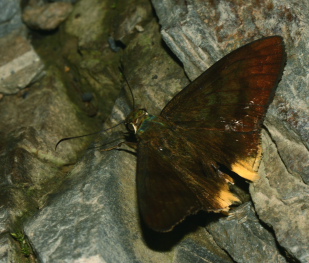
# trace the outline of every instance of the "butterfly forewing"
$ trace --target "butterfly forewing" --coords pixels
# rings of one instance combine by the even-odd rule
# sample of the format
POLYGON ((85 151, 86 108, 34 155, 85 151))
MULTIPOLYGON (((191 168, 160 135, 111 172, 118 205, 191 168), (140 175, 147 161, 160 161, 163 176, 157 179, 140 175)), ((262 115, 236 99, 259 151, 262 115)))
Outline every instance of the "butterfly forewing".
POLYGON ((200 122, 195 125, 200 127, 204 125, 210 129, 225 130, 227 125, 232 125, 238 121, 243 122, 244 117, 248 117, 246 125, 242 126, 233 125, 236 131, 251 131, 259 128, 268 106, 273 97, 277 83, 282 74, 285 61, 285 53, 282 38, 275 36, 276 37, 265 38, 246 45, 232 52, 217 62, 193 82, 176 95, 165 107, 161 112, 161 116, 176 123, 191 122, 200 122))
POLYGON ((218 153, 222 152, 224 165, 248 179, 253 180, 257 179, 256 171, 261 153, 260 144, 260 132, 262 123, 269 105, 273 98, 277 84, 282 74, 286 59, 283 41, 281 37, 275 36, 258 40, 248 44, 232 52, 217 62, 198 78, 179 93, 168 103, 161 113, 161 116, 173 122, 180 127, 184 128, 184 132, 190 141, 200 146, 202 151, 207 151, 211 148, 217 149, 218 153))

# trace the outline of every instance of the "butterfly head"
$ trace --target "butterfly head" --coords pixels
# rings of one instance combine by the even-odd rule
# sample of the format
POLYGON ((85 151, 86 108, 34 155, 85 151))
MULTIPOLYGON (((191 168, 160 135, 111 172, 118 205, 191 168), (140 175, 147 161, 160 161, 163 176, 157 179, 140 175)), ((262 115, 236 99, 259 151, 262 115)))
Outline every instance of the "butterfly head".
POLYGON ((148 112, 144 109, 135 109, 137 110, 133 110, 127 117, 125 122, 128 129, 128 130, 133 132, 136 134, 139 129, 144 121, 148 118, 148 112))

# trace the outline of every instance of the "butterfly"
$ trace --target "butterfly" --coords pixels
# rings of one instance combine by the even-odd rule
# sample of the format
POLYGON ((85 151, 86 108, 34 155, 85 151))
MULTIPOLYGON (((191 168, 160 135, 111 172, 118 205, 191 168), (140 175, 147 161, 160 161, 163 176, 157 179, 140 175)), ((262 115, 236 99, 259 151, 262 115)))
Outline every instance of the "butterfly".
POLYGON ((286 60, 286 55, 282 36, 272 36, 255 41, 241 47, 222 58, 181 91, 164 107, 159 116, 150 115, 145 109, 134 109, 126 120, 129 129, 135 134, 137 141, 137 191, 139 210, 142 218, 146 225, 155 231, 164 232, 170 231, 188 216, 202 210, 212 212, 226 212, 232 204, 240 200, 230 191, 229 186, 234 182, 227 169, 250 181, 258 180, 257 170, 261 159, 261 128, 267 109, 274 96, 277 85, 282 75, 286 60))

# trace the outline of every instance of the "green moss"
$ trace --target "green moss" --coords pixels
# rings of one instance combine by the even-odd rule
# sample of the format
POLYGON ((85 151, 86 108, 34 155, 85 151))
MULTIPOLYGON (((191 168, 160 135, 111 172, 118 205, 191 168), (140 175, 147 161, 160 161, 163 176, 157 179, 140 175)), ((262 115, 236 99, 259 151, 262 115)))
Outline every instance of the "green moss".
POLYGON ((22 231, 16 231, 18 232, 11 233, 11 236, 18 242, 22 253, 24 257, 29 258, 31 254, 32 256, 33 254, 33 252, 28 240, 27 239, 25 235, 22 231))

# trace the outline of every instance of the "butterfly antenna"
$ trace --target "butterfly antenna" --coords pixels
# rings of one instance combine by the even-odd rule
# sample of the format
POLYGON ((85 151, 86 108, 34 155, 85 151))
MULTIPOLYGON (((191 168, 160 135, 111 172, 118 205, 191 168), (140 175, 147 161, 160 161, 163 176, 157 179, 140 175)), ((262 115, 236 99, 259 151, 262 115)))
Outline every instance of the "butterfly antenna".
POLYGON ((132 99, 132 104, 134 110, 135 108, 135 102, 133 92, 128 80, 124 72, 124 67, 121 61, 121 66, 119 68, 120 71, 130 91, 132 99))
POLYGON ((80 138, 94 135, 104 132, 105 132, 114 128, 125 122, 123 121, 119 123, 114 126, 107 129, 92 133, 78 136, 68 137, 62 139, 58 141, 55 147, 55 152, 56 150, 58 145, 62 142, 68 140, 80 138))

